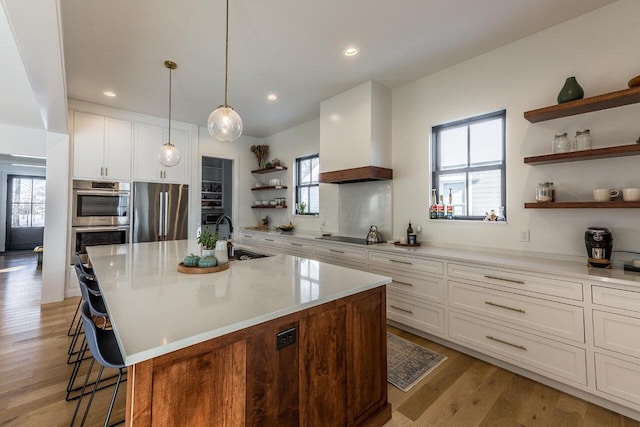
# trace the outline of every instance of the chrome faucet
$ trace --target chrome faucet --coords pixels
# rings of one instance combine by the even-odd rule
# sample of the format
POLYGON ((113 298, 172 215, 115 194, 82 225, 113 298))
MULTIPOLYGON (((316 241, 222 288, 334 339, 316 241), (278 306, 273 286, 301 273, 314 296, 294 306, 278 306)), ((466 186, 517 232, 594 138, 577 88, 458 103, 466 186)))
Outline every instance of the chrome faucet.
POLYGON ((231 218, 227 215, 221 215, 216 222, 216 232, 218 232, 219 228, 219 226, 223 221, 225 219, 228 221, 229 225, 229 234, 228 238, 231 238, 232 236, 233 231, 233 227, 231 218))

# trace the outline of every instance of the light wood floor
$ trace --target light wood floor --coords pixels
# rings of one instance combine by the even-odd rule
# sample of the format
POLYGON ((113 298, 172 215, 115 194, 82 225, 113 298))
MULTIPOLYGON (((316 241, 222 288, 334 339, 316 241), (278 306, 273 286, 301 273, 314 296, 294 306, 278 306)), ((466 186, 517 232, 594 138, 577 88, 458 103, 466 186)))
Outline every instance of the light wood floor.
MULTIPOLYGON (((386 426, 502 426, 598 426, 640 427, 640 423, 476 359, 391 327, 390 331, 447 356, 447 360, 406 394, 389 385, 389 399, 393 407, 393 418, 386 426)), ((0 256, 0 426, 68 426, 76 403, 64 400, 67 382, 72 368, 66 364, 66 353, 70 340, 66 333, 78 300, 74 298, 60 303, 40 305, 41 273, 32 253, 0 256)), ((111 388, 98 393, 87 426, 102 425, 111 393, 111 388)), ((123 419, 125 391, 124 387, 119 394, 112 421, 123 419)))

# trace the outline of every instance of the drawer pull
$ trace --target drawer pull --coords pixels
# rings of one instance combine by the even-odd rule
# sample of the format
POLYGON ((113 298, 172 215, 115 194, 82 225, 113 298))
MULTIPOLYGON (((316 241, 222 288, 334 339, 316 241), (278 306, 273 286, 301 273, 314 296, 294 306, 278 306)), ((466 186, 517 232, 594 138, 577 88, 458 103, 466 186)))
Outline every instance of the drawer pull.
POLYGON ((484 303, 488 305, 492 306, 509 310, 521 313, 526 313, 525 310, 514 308, 499 304, 491 302, 492 301, 485 301, 484 303))
POLYGON ((255 236, 247 235, 242 236, 245 238, 252 238, 255 236))
POLYGON ((402 261, 400 260, 390 259, 391 262, 403 264, 408 265, 412 265, 412 263, 410 262, 402 261))
POLYGON ((344 251, 337 250, 331 249, 329 249, 330 252, 341 253, 339 254, 344 254, 344 251))
POLYGON ((404 312, 411 314, 413 314, 414 313, 410 310, 405 309, 398 307, 394 305, 390 305, 391 308, 404 312))
POLYGON ((394 282, 392 283, 395 283, 408 286, 413 286, 413 284, 406 282, 399 281, 395 280, 391 280, 394 282))
POLYGON ((290 243, 291 245, 300 247, 304 246, 302 244, 294 243, 290 243))
POLYGON ((264 239, 265 241, 274 242, 274 239, 270 239, 266 238, 264 239))
POLYGON ((492 336, 487 335, 486 338, 500 343, 514 347, 518 349, 526 351, 527 350, 525 346, 515 344, 496 338, 492 336))
POLYGON ((487 279, 491 279, 496 280, 503 281, 520 284, 524 285, 526 283, 523 281, 517 280, 504 278, 498 277, 497 276, 485 275, 484 277, 487 279))

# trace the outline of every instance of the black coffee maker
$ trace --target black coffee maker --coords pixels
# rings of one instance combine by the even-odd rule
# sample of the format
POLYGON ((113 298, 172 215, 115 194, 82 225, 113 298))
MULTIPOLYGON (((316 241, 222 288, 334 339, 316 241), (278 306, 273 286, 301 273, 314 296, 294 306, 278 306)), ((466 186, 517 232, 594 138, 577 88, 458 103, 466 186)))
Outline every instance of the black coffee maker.
POLYGON ((601 227, 589 227, 585 232, 585 243, 588 256, 588 262, 590 266, 601 268, 610 268, 611 264, 612 244, 613 238, 611 233, 607 228, 601 227))

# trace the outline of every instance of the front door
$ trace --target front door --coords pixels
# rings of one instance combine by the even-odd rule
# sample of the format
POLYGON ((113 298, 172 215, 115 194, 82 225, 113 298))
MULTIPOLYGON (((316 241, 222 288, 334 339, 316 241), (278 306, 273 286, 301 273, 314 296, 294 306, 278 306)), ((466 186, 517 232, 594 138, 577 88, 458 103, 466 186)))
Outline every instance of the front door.
POLYGON ((45 215, 45 196, 46 182, 44 177, 8 175, 7 191, 7 229, 5 246, 7 251, 32 249, 36 246, 43 244, 44 221, 45 215))

